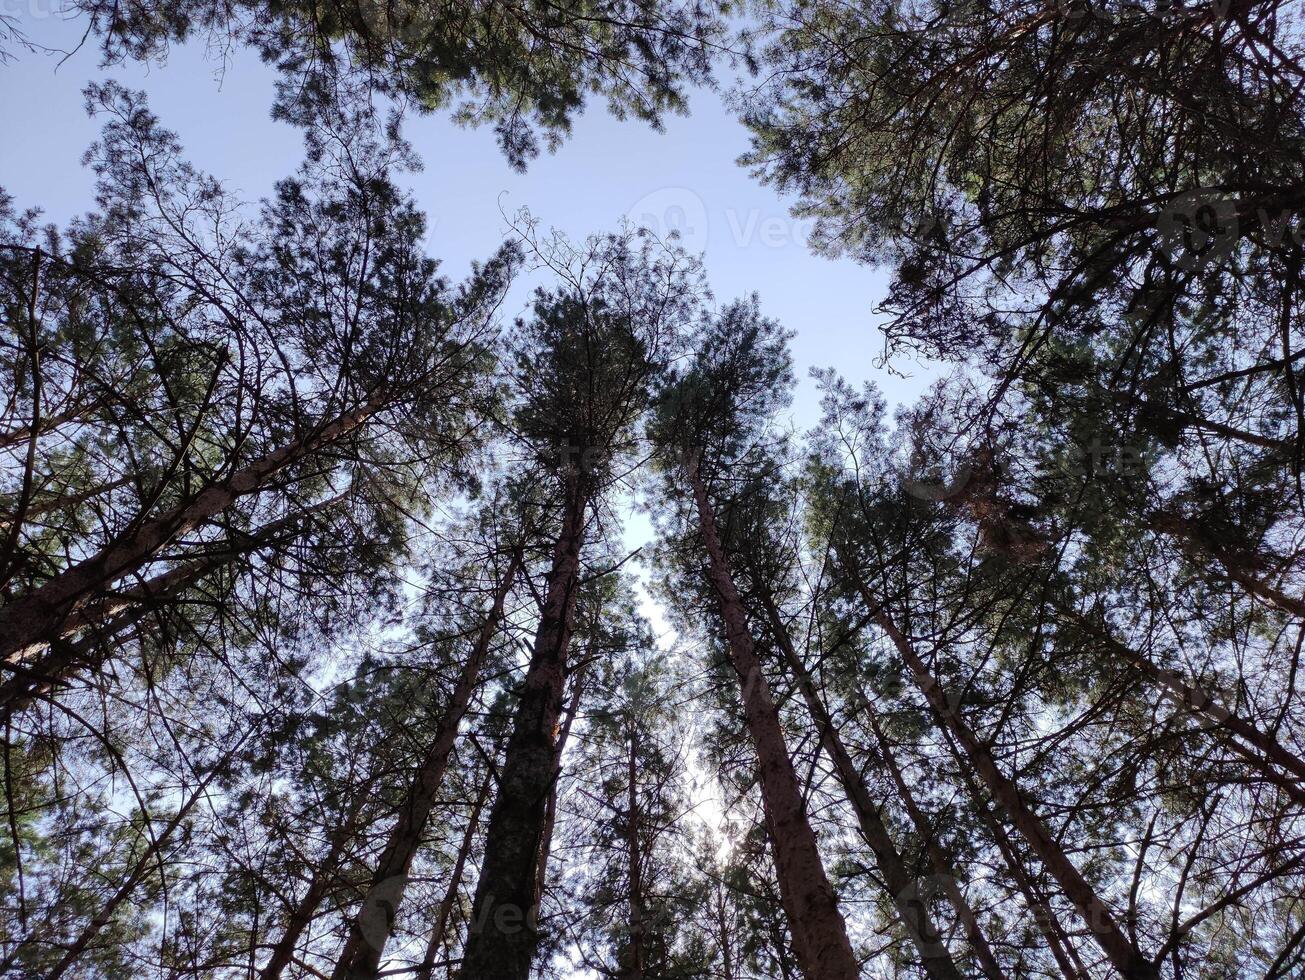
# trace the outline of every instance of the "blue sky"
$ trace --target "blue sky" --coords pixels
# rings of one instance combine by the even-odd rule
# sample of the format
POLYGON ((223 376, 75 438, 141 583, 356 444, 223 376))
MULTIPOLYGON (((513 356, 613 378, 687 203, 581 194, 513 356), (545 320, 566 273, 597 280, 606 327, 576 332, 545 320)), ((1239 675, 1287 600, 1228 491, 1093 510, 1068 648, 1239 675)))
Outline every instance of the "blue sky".
MULTIPOLYGON (((801 428, 815 422, 818 401, 806 374, 810 367, 834 366, 851 380, 874 378, 892 403, 912 400, 928 378, 919 365, 897 364, 913 377, 905 380, 873 367, 882 345, 873 310, 884 294, 883 274, 851 262, 814 257, 805 247, 802 224, 788 216, 787 204, 735 162, 747 148, 747 131, 725 110, 718 93, 695 92, 690 116, 670 118, 661 134, 638 122, 614 120, 598 102, 577 122, 573 136, 558 152, 537 158, 524 175, 514 172, 501 157, 490 129, 463 129, 439 115, 409 118, 405 132, 425 162, 424 171, 404 177, 430 220, 430 252, 444 260, 446 273, 459 277, 473 259, 488 257, 507 232, 502 215, 526 206, 543 223, 576 238, 613 228, 623 216, 661 232, 677 229, 691 248, 704 250, 708 278, 719 302, 757 290, 765 312, 798 333, 792 345, 801 381, 794 418, 801 428)), ((81 89, 91 79, 109 77, 146 92, 165 126, 178 133, 191 161, 252 202, 268 194, 274 182, 297 167, 303 144, 294 128, 269 119, 274 74, 250 50, 227 51, 225 63, 199 43, 174 50, 164 65, 125 64, 102 69, 98 51, 90 42, 59 65, 60 56, 18 51, 10 64, 1 66, 0 132, 11 134, 0 147, 0 183, 21 207, 38 206, 56 223, 93 206, 92 177, 79 162, 99 128, 83 111, 81 89)), ((3 0, 31 41, 67 52, 75 48, 85 26, 50 9, 58 0, 3 0)), ((506 310, 516 314, 526 301, 523 288, 506 310)))

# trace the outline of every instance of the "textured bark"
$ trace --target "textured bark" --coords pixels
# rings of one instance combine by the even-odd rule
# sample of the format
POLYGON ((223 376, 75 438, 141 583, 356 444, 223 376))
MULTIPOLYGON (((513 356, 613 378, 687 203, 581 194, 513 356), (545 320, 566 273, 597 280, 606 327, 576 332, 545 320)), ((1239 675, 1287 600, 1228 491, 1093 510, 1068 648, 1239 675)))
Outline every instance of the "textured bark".
POLYGON ((493 769, 488 767, 470 814, 445 893, 437 910, 436 920, 429 937, 423 961, 414 972, 414 980, 431 980, 434 967, 448 932, 448 925, 459 894, 466 863, 469 857, 482 812, 493 784, 493 769))
POLYGON ((1144 655, 1097 628, 1080 616, 1075 615, 1075 624, 1103 642, 1108 649, 1169 692, 1187 709, 1198 715, 1211 725, 1220 727, 1231 735, 1228 745, 1253 764, 1272 782, 1300 802, 1305 802, 1305 761, 1287 750, 1271 735, 1262 731, 1252 722, 1233 713, 1223 706, 1207 691, 1187 683, 1181 676, 1160 667, 1144 655), (1289 779, 1271 767, 1270 762, 1295 777, 1289 779))
POLYGON ((928 702, 938 724, 950 733, 981 780, 1078 911, 1091 935, 1116 970, 1127 980, 1159 980, 1159 970, 1124 933, 1107 906, 1070 860, 1045 824, 1033 811, 1016 784, 1002 773, 984 744, 952 707, 943 688, 865 585, 858 579, 859 589, 869 608, 875 611, 875 620, 892 641, 928 702))
POLYGON ((472 649, 467 657, 430 744, 406 793, 364 896, 360 911, 354 919, 344 949, 332 975, 335 980, 373 980, 377 975, 386 942, 391 934, 406 888, 407 876, 426 829, 462 721, 480 681, 481 670, 504 613, 507 598, 520 566, 522 552, 518 548, 512 555, 472 649), (375 915, 383 909, 384 929, 367 929, 366 917, 375 915))
POLYGON ((554 782, 558 724, 561 716, 568 653, 579 586, 580 559, 588 499, 582 483, 576 477, 568 484, 562 523, 554 548, 544 604, 506 753, 498 791, 491 810, 482 865, 472 909, 472 923, 463 957, 461 980, 528 980, 539 936, 534 893, 548 798, 554 782))
POLYGON ((919 953, 926 974, 934 980, 960 980, 961 976, 928 912, 926 894, 919 881, 908 869, 880 815, 880 806, 875 800, 853 759, 841 740, 810 675, 799 657, 772 597, 763 593, 761 599, 772 631, 819 732, 821 743, 834 765, 836 775, 857 817, 862 836, 871 850, 899 919, 919 953))
POLYGON ((314 867, 306 891, 287 917, 284 929, 259 976, 259 980, 278 980, 293 959, 295 950, 325 898, 339 882, 339 871, 347 852, 348 844, 358 830, 360 817, 372 791, 373 781, 368 778, 356 792, 343 821, 331 836, 328 851, 314 867))
POLYGON ((867 701, 865 708, 870 725, 875 735, 882 759, 918 836, 923 843, 933 871, 956 915, 966 932, 966 936, 985 975, 990 980, 1006 980, 1006 976, 985 937, 975 914, 959 884, 952 862, 940 843, 927 818, 919 806, 897 762, 890 745, 879 725, 872 708, 867 701))
POLYGON ((314 429, 310 433, 264 456, 226 477, 208 485, 189 501, 149 520, 134 522, 96 554, 77 563, 38 588, 0 608, 0 662, 13 663, 21 662, 52 640, 62 636, 70 618, 103 597, 116 581, 138 570, 179 537, 233 505, 238 499, 263 489, 286 468, 357 429, 386 405, 388 400, 377 396, 361 407, 314 429))
POLYGON ((535 908, 541 908, 546 889, 548 866, 557 812, 557 781, 561 774, 562 758, 580 702, 585 678, 582 671, 575 676, 572 685, 572 691, 560 726, 555 749, 555 760, 553 781, 549 793, 543 830, 541 836, 541 846, 535 885, 535 908))
POLYGON ((0 685, 0 717, 23 709, 34 697, 68 680, 73 674, 88 668, 98 668, 114 649, 107 642, 159 606, 218 569, 276 542, 289 528, 345 499, 346 492, 273 522, 223 548, 170 569, 129 588, 112 591, 84 605, 67 618, 51 644, 39 643, 29 648, 27 659, 5 665, 14 675, 0 685), (70 639, 83 631, 86 635, 77 639, 70 639))
POLYGON ((717 531, 714 512, 700 474, 695 469, 689 474, 699 521, 699 527, 708 555, 708 574, 718 598, 733 667, 739 679, 745 719, 758 759, 758 776, 782 902, 788 919, 795 953, 806 980, 857 980, 859 970, 832 887, 827 879, 805 809, 803 796, 786 746, 773 697, 761 669, 746 621, 745 611, 717 531))

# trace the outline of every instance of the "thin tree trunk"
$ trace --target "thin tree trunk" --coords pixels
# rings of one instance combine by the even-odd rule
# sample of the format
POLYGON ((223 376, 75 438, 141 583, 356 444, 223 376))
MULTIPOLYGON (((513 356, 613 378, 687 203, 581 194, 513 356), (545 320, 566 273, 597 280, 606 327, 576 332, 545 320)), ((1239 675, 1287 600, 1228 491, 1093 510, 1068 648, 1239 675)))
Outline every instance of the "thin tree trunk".
POLYGON ((307 889, 288 917, 280 938, 274 946, 266 964, 259 974, 259 980, 279 980, 285 968, 292 962, 295 950, 303 934, 312 921, 323 901, 338 881, 338 874, 350 840, 357 831, 359 818, 372 792, 374 780, 369 778, 357 790, 342 823, 331 836, 328 852, 314 868, 307 889))
POLYGON ((541 910, 547 882, 547 875, 552 839, 556 823, 557 805, 557 784, 561 772, 562 758, 581 699, 585 676, 583 670, 574 677, 571 694, 559 730, 555 752, 554 774, 547 804, 535 885, 535 906, 541 910))
POLYGON ((966 779, 980 817, 992 836, 1007 868, 1024 898, 1038 928, 1045 938, 1055 960, 1066 980, 1085 980, 1088 975, 1084 966, 1055 913, 1026 872, 1004 827, 993 817, 972 782, 966 779))
POLYGON ((756 655, 754 640, 748 629, 745 612, 716 528, 714 512, 700 473, 691 468, 689 476, 708 559, 708 575, 718 597, 732 664, 739 680, 745 719, 758 759, 758 775, 782 901, 789 923, 798 964, 807 980, 858 980, 859 969, 836 898, 822 865, 814 833, 807 818, 802 793, 780 727, 778 712, 756 655))
POLYGON ((458 730, 479 683, 481 669, 504 613, 505 605, 523 558, 519 547, 513 553, 471 651, 467 657, 431 743, 406 794, 350 930, 350 934, 332 976, 336 980, 372 980, 377 974, 382 956, 403 899, 409 870, 421 842, 457 737, 458 730), (376 917, 379 909, 384 915, 383 925, 376 917))
POLYGON ((937 722, 951 734, 982 781, 1079 912, 1092 936, 1116 970, 1127 980, 1158 980, 1159 973, 1156 967, 1122 931, 1108 907, 1065 854, 1047 827, 1029 806, 1017 785, 1002 773, 984 744, 952 707, 942 687, 858 576, 857 587, 878 624, 891 639, 928 702, 937 722))
POLYGON ((254 730, 252 730, 227 752, 223 764, 214 766, 203 778, 157 837, 151 842, 117 890, 108 898, 87 926, 67 948, 65 954, 47 976, 46 980, 58 980, 74 965, 106 925, 110 923, 117 910, 132 894, 151 868, 155 866, 164 849, 195 805, 201 799, 210 783, 254 730))
POLYGON ((991 980, 1006 980, 1006 976, 985 937, 976 915, 960 887, 952 862, 939 842, 927 818, 919 806, 897 762, 890 745, 878 723, 874 710, 867 700, 864 707, 882 757, 918 837, 923 843, 935 875, 948 899, 986 976, 991 980))
POLYGON ((62 634, 70 618, 104 595, 116 581, 140 568, 179 537, 233 505, 238 499, 266 488, 279 473, 323 447, 346 437, 387 405, 388 399, 377 395, 359 408, 314 429, 308 434, 252 462, 226 478, 210 484, 189 501, 149 520, 134 522, 96 554, 77 563, 38 588, 0 608, 0 662, 20 662, 62 634))
POLYGON ((1213 544, 1202 532, 1199 524, 1191 519, 1169 512, 1155 512, 1147 520, 1147 525, 1153 530, 1175 539, 1183 553, 1199 567, 1206 567, 1211 557, 1223 567, 1228 578, 1239 584, 1249 593, 1269 605, 1305 621, 1305 598, 1289 595, 1261 579, 1253 570, 1256 561, 1255 556, 1213 544))
POLYGON ((562 523, 554 548, 544 605, 506 752, 499 788, 491 812, 486 836, 485 853, 473 903, 472 922, 464 952, 461 980, 528 980, 539 936, 534 894, 549 793, 554 783, 557 729, 562 710, 568 650, 574 622, 588 494, 582 474, 569 477, 562 523))
POLYGON ((857 817, 862 836, 871 850, 902 925, 918 951, 925 971, 934 980, 960 980, 961 976, 928 912, 927 896, 919 881, 908 869, 880 815, 880 810, 858 768, 839 736, 810 675, 801 660, 771 595, 759 589, 769 624, 819 732, 821 742, 834 765, 836 774, 857 817))
POLYGON ((1251 722, 1233 713, 1217 702, 1209 692, 1188 684, 1180 675, 1162 668, 1145 656, 1113 637, 1104 628, 1096 626, 1078 613, 1070 613, 1075 625, 1106 645, 1108 649, 1176 697, 1183 707, 1227 731, 1232 737, 1228 745, 1253 764, 1272 782, 1300 802, 1305 802, 1305 761, 1287 750, 1272 736, 1262 731, 1251 722), (1269 763, 1279 766, 1295 779, 1287 778, 1272 768, 1269 763))
POLYGON ((629 945, 626 963, 617 975, 625 980, 643 980, 645 968, 644 935, 643 869, 639 835, 640 826, 638 786, 638 739, 637 724, 632 720, 627 761, 627 794, 626 835, 628 856, 628 915, 627 926, 629 945))
POLYGON ((493 783, 493 769, 487 765, 485 776, 470 814, 461 844, 450 877, 448 886, 437 910, 436 920, 428 941, 425 955, 422 962, 414 972, 414 980, 431 980, 433 969, 447 934, 449 921, 460 891, 462 878, 471 850, 484 806, 488 799, 493 783))
MULTIPOLYGON (((25 509, 24 520, 28 520, 46 513, 75 506, 118 489, 132 482, 132 477, 124 476, 103 485, 89 490, 64 495, 37 502, 33 502, 25 509)), ((13 521, 13 517, 0 519, 0 528, 7 528, 13 521)))

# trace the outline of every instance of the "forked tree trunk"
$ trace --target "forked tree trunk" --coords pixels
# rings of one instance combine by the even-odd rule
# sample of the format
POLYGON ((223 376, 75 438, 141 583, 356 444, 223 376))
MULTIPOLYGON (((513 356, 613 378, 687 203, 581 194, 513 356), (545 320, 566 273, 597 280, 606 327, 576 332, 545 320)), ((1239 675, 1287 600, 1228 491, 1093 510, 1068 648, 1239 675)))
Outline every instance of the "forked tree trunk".
POLYGON ((714 512, 699 471, 688 471, 701 531, 708 557, 708 576, 719 600, 731 661, 739 680, 745 720, 756 753, 763 807, 775 862, 781 898, 788 920, 799 967, 807 980, 858 980, 859 969, 836 898, 823 868, 816 841, 806 813, 803 796, 784 739, 775 704, 756 655, 754 640, 748 629, 745 611, 716 527, 714 512))
POLYGON ((405 893, 408 873, 422 839, 464 716, 479 683, 481 670, 504 613, 505 605, 522 560, 521 548, 516 548, 494 593, 493 599, 428 748, 401 805, 347 938, 343 952, 333 973, 334 980, 371 980, 377 975, 383 953, 405 893))
POLYGON ((310 433, 264 456, 202 490, 193 499, 154 518, 133 523, 97 553, 77 563, 33 591, 0 608, 0 663, 19 663, 43 649, 48 642, 62 636, 70 619, 105 595, 118 580, 139 570, 176 539, 235 504, 239 499, 267 487, 278 474, 321 448, 345 438, 388 404, 388 399, 377 395, 359 408, 313 429, 310 433))
MULTIPOLYGON (((1064 852, 1051 832, 1026 801, 1019 787, 1001 771, 985 745, 953 708, 945 691, 858 575, 856 580, 859 591, 869 610, 875 610, 874 619, 890 638, 928 703, 937 723, 956 740, 972 768, 1078 911, 1091 935, 1116 970, 1127 980, 1159 980, 1159 970, 1123 932, 1110 910, 1064 852)), ((845 566, 850 573, 853 567, 844 561, 845 566)))
POLYGON ((580 474, 569 478, 561 527, 554 547, 544 604, 506 751, 497 795, 491 809, 482 864, 472 909, 472 921, 463 957, 461 980, 528 980, 539 936, 534 894, 548 799, 554 779, 558 725, 562 712, 567 659, 580 580, 580 560, 589 494, 580 474))
POLYGON ((818 731, 821 742, 834 765, 837 777, 857 817, 862 836, 871 850, 898 917, 919 954, 926 973, 934 980, 960 980, 961 976, 929 914, 927 891, 908 869, 880 815, 880 810, 857 766, 842 741, 808 671, 799 657, 772 597, 763 591, 761 598, 771 629, 792 673, 818 731))

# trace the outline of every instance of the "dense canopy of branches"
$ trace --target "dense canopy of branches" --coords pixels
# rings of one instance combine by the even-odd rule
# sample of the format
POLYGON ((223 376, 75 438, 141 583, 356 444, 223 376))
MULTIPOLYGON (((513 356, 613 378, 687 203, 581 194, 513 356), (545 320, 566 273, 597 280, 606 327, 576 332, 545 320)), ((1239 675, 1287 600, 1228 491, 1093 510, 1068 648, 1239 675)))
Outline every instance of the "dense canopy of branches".
POLYGON ((780 0, 755 4, 728 39, 724 5, 665 3, 208 4, 81 4, 111 57, 146 57, 206 30, 255 47, 285 70, 281 106, 306 132, 305 164, 254 206, 193 166, 139 93, 97 83, 86 94, 104 133, 86 157, 97 178, 94 210, 59 229, 0 193, 0 976, 85 978, 786 980, 1281 979, 1305 975, 1305 374, 1302 370, 1303 53, 1296 6, 1251 0, 1171 5, 780 0), (805 432, 792 421, 795 334, 765 315, 760 297, 715 302, 700 260, 638 228, 571 243, 521 216, 506 244, 454 285, 427 252, 424 216, 401 187, 414 155, 372 98, 381 92, 495 123, 514 164, 563 132, 590 92, 652 122, 710 76, 716 48, 756 49, 766 71, 737 95, 755 142, 746 161, 817 220, 816 247, 890 268, 886 358, 914 348, 948 366, 917 404, 890 407, 879 388, 817 370, 821 418, 805 432), (505 299, 524 268, 535 291, 505 318, 505 299))

